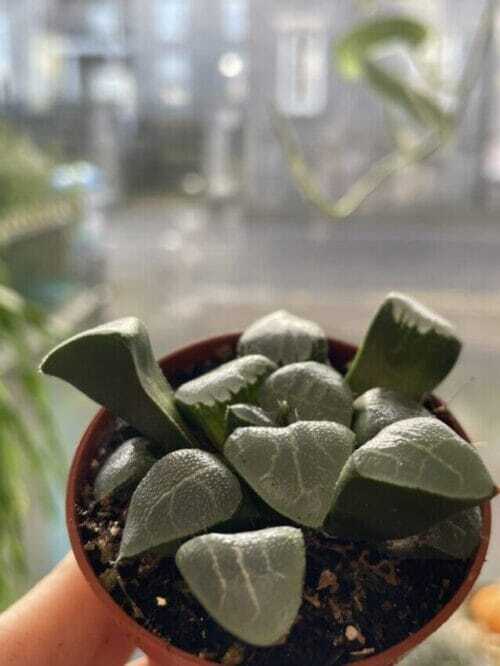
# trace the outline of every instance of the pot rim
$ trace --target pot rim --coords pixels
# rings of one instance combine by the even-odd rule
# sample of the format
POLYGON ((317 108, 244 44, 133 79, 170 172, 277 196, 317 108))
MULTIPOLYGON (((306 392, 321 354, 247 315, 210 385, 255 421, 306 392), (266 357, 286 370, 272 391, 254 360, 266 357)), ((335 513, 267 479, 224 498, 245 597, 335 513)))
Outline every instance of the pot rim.
MULTIPOLYGON (((138 623, 119 606, 101 584, 87 557, 78 531, 76 509, 80 486, 87 476, 91 460, 100 443, 114 428, 114 418, 107 409, 101 407, 87 427, 75 451, 68 478, 66 498, 66 520, 71 546, 80 569, 94 592, 126 635, 130 637, 147 655, 164 663, 181 666, 208 664, 216 663, 196 656, 172 645, 162 638, 150 632, 138 623)), ((491 531, 491 504, 488 500, 481 506, 482 520, 481 541, 467 575, 455 594, 430 621, 413 634, 384 651, 355 662, 358 666, 388 666, 395 663, 407 653, 416 647, 443 624, 463 602, 477 580, 486 557, 491 531)), ((217 350, 233 351, 241 333, 237 332, 207 338, 187 345, 161 358, 159 363, 163 370, 168 366, 178 369, 187 367, 206 358, 209 351, 214 355, 217 350)), ((351 359, 357 349, 351 344, 329 337, 330 355, 337 357, 337 363, 343 366, 351 359)), ((470 440, 452 414, 446 408, 441 417, 465 439, 470 440)), ((436 407, 444 404, 432 395, 431 400, 436 407)), ((221 361, 225 360, 221 352, 221 361)))

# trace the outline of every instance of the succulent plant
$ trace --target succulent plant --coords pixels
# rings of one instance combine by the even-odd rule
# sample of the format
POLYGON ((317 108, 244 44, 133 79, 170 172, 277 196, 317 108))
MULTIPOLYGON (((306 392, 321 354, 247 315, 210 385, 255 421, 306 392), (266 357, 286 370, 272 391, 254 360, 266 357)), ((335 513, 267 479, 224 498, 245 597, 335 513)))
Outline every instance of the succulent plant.
POLYGON ((321 531, 323 535, 366 541, 394 557, 469 558, 478 544, 481 520, 478 505, 495 495, 495 486, 476 449, 422 406, 427 394, 445 377, 455 362, 461 346, 450 324, 408 297, 391 293, 378 311, 345 377, 330 365, 326 336, 317 325, 280 311, 253 323, 238 340, 238 357, 180 386, 175 393, 154 362, 145 326, 131 317, 77 335, 55 349, 42 363, 42 370, 67 380, 132 425, 140 435, 122 444, 104 461, 96 477, 94 487, 96 501, 110 501, 119 493, 130 498, 117 564, 153 551, 173 558, 192 593, 218 623, 238 638, 256 646, 269 646, 284 639, 295 621, 301 603, 306 561, 304 529, 321 531))

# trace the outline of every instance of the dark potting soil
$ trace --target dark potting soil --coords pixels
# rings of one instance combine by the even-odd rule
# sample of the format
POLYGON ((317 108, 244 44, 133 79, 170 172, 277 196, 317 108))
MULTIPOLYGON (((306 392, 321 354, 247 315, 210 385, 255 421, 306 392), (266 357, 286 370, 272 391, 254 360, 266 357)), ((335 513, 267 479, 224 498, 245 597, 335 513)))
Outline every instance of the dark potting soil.
MULTIPOLYGON (((129 499, 126 494, 100 503, 94 501, 93 480, 103 460, 121 443, 138 433, 117 418, 117 425, 109 441, 100 447, 77 508, 79 531, 91 565, 104 586, 119 605, 140 624, 180 649, 211 661, 233 666, 241 664, 252 666, 338 666, 351 663, 385 650, 419 630, 451 599, 463 581, 472 561, 386 559, 379 551, 367 545, 330 538, 309 530, 304 530, 307 564, 302 607, 285 643, 269 648, 255 648, 236 639, 220 627, 205 611, 189 591, 172 558, 162 558, 148 555, 114 569, 112 563, 117 555, 129 499)), ((227 349, 214 361, 209 361, 174 378, 174 386, 205 372, 231 357, 231 350, 227 349)))
MULTIPOLYGON (((307 567, 302 605, 297 619, 285 643, 271 648, 256 648, 238 641, 211 619, 189 591, 172 558, 158 558, 150 554, 120 567, 118 576, 111 563, 117 555, 128 504, 126 496, 99 503, 93 499, 92 478, 88 479, 78 509, 80 534, 92 566, 111 596, 141 625, 181 649, 212 661, 234 666, 241 664, 256 666, 303 666, 307 663, 322 666, 347 664, 379 652, 403 640, 430 620, 458 589, 470 565, 470 561, 384 559, 380 553, 367 545, 330 538, 304 529, 307 567)), ((108 445, 102 447, 93 465, 94 472, 116 446, 137 433, 122 424, 114 433, 108 445)))

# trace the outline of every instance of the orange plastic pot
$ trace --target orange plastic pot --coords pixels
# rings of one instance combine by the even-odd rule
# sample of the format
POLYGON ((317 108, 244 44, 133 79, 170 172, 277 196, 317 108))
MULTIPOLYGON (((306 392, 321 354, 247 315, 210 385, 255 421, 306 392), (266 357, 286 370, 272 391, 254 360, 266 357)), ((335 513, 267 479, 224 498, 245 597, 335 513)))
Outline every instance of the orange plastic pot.
MULTIPOLYGON (((88 560, 78 532, 76 509, 83 485, 89 476, 92 462, 99 448, 107 439, 113 428, 113 417, 107 410, 101 409, 89 425, 76 450, 68 480, 66 509, 68 531, 72 547, 77 561, 90 586, 125 634, 159 666, 189 666, 213 663, 199 658, 173 647, 138 624, 117 604, 101 585, 88 560)), ((414 634, 383 652, 357 662, 358 666, 390 666, 396 663, 442 625, 462 603, 479 575, 486 556, 491 530, 491 509, 489 501, 482 506, 483 521, 480 546, 463 582, 452 599, 445 605, 435 617, 414 634)), ((178 374, 187 372, 206 361, 224 361, 234 355, 236 344, 240 334, 234 333, 208 339, 185 347, 163 358, 159 363, 168 379, 174 383, 178 374)), ((330 338, 330 356, 333 366, 342 371, 353 356, 356 350, 353 346, 330 338)), ((432 398, 432 407, 441 406, 439 417, 463 437, 468 438, 460 425, 437 399, 432 398)))

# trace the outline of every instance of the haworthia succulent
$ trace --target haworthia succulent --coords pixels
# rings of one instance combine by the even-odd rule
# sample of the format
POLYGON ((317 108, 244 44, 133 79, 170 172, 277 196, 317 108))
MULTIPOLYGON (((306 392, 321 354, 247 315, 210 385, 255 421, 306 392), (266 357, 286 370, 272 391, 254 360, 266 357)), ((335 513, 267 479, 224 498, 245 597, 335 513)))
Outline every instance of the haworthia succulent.
POLYGON ((224 447, 224 454, 236 470, 264 501, 268 503, 274 510, 300 524, 316 528, 322 525, 331 507, 335 485, 340 473, 353 449, 354 435, 348 428, 336 423, 307 421, 295 423, 285 428, 273 428, 253 427, 238 429, 228 439, 224 447))
POLYGON ((119 491, 126 489, 132 490, 145 475, 156 461, 156 457, 152 453, 150 443, 145 438, 137 437, 129 440, 120 445, 105 461, 97 474, 94 484, 94 492, 96 499, 101 500, 110 496, 119 491))
POLYGON ((274 424, 266 413, 260 408, 254 405, 240 404, 230 405, 226 410, 226 436, 228 436, 235 430, 240 427, 249 427, 254 426, 273 427, 274 424))
POLYGON ((262 383, 277 367, 272 361, 261 355, 251 355, 230 361, 203 375, 182 385, 175 393, 176 403, 186 419, 194 423, 201 428, 216 447, 221 448, 226 438, 226 411, 228 406, 232 404, 246 402, 252 403, 257 401, 258 392, 262 383))
POLYGON ((366 392, 354 401, 354 410, 352 424, 352 429, 356 435, 356 446, 360 446, 371 439, 387 426, 395 422, 414 417, 431 415, 421 404, 405 395, 389 389, 381 388, 373 388, 366 392))
POLYGON ((119 559, 130 558, 152 549, 197 533, 232 517, 239 508, 242 498, 241 488, 237 477, 214 455, 200 450, 184 449, 166 455, 152 467, 136 488, 131 500, 120 546, 119 559))
POLYGON ((385 542, 382 546, 385 551, 393 557, 411 559, 425 558, 438 559, 466 559, 472 556, 479 544, 482 523, 481 512, 478 507, 473 507, 458 513, 444 521, 439 522, 424 533, 402 539, 385 542))
POLYGON ((349 426, 351 422, 353 400, 351 390, 337 371, 330 367, 313 361, 294 363, 281 368, 274 373, 264 382, 260 394, 260 403, 264 410, 277 422, 285 416, 287 423, 304 420, 319 421, 323 420, 336 422, 349 426))
POLYGON ((192 592, 215 620, 224 628, 247 643, 259 646, 268 646, 283 640, 295 620, 302 601, 302 593, 305 570, 305 547, 301 530, 291 527, 275 527, 252 532, 245 532, 233 535, 211 534, 196 537, 181 546, 176 555, 176 563, 192 592))
POLYGON ((420 533, 465 508, 479 504, 495 495, 495 486, 478 453, 445 424, 432 417, 417 417, 392 424, 381 431, 369 442, 354 452, 342 472, 336 488, 332 511, 327 523, 328 530, 339 535, 378 540, 402 538, 420 533))
POLYGON ((166 450, 196 445, 176 408, 173 399, 173 392, 155 360, 147 331, 143 323, 132 317, 117 320, 80 333, 62 343, 49 353, 41 363, 41 371, 65 380, 116 415, 122 417, 142 434, 163 445, 166 450))
POLYGON ((238 342, 238 354, 241 356, 249 354, 261 354, 271 359, 279 365, 285 365, 296 362, 312 360, 323 362, 328 362, 328 342, 324 332, 316 323, 297 317, 284 310, 279 310, 256 321, 245 330, 238 342))
POLYGON ((345 378, 355 393, 360 394, 371 388, 380 387, 389 388, 419 400, 426 393, 433 390, 448 374, 455 364, 461 349, 461 344, 450 323, 416 301, 404 295, 394 292, 388 295, 373 319, 364 340, 355 357, 345 378))

